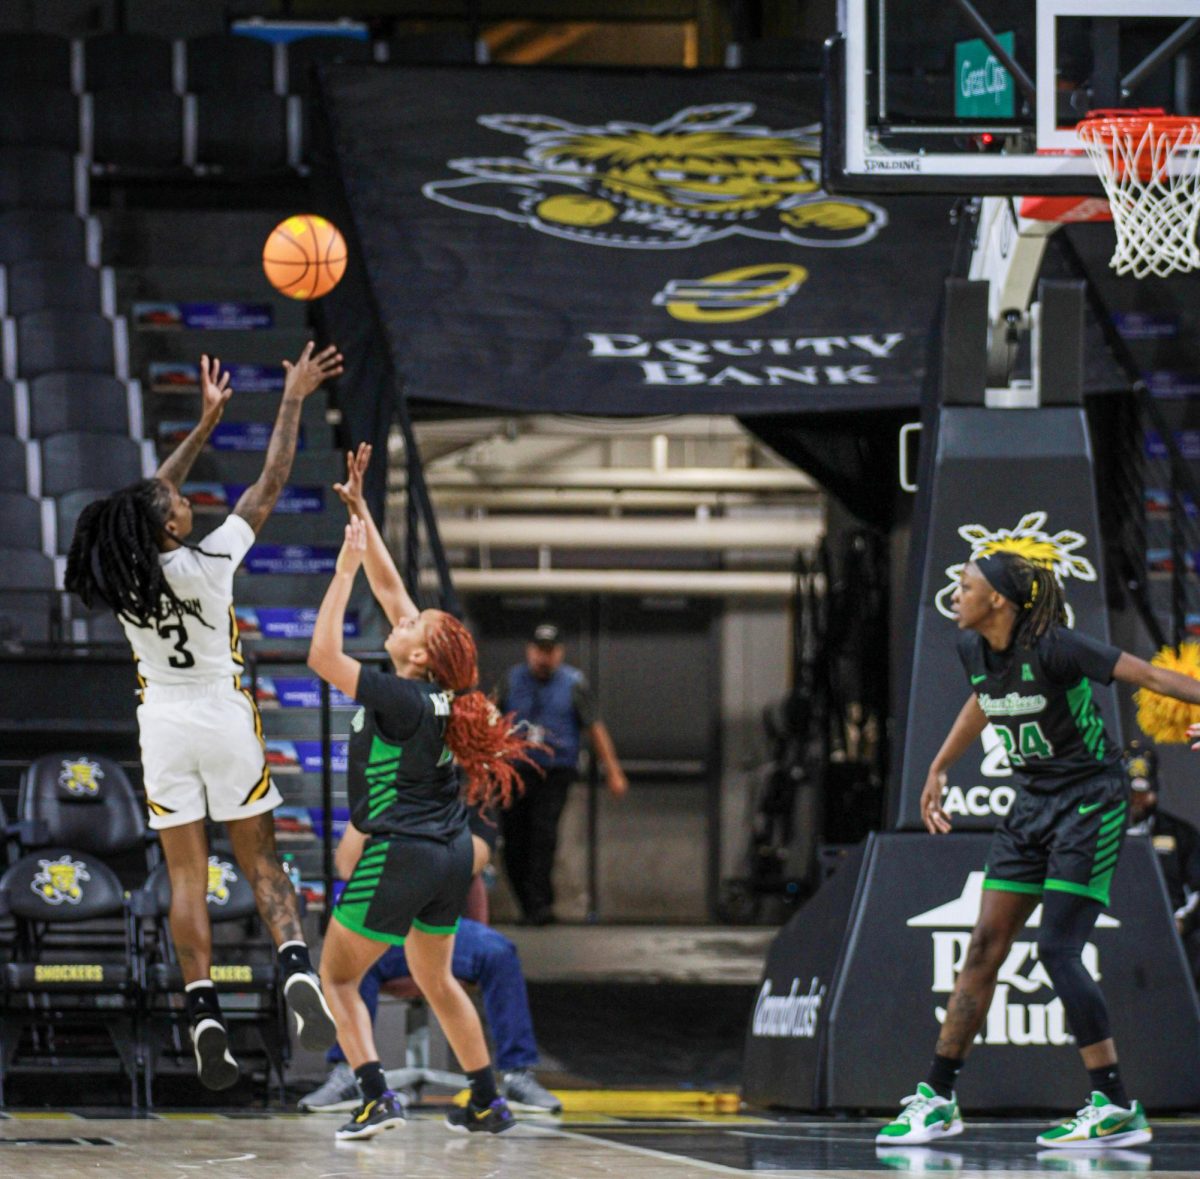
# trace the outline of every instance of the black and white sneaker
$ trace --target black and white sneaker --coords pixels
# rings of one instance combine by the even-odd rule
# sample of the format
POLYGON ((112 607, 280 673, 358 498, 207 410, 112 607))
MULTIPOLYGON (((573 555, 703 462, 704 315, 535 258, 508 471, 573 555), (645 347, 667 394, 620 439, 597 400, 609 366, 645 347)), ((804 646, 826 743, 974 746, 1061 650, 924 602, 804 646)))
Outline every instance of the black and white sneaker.
POLYGON ((285 979, 283 986, 285 998, 296 1018, 298 1039, 302 1047, 310 1051, 326 1051, 336 1042, 336 1026, 321 990, 318 977, 313 973, 301 970, 293 973, 285 979))
POLYGON ((406 1119, 405 1109, 396 1094, 388 1090, 379 1099, 363 1103, 355 1112, 353 1117, 335 1132, 335 1138, 340 1141, 368 1139, 383 1131, 403 1126, 406 1119))
POLYGON ((235 1084, 239 1078, 239 1066, 229 1051, 227 1030, 219 1020, 211 1017, 204 1017, 191 1026, 191 1033, 199 1079, 204 1086, 212 1090, 224 1090, 235 1084))
POLYGON ((446 1116, 446 1125, 453 1131, 476 1133, 484 1132, 497 1134, 510 1130, 517 1122, 503 1097, 497 1097, 486 1107, 479 1107, 470 1101, 464 1106, 454 1106, 446 1116))

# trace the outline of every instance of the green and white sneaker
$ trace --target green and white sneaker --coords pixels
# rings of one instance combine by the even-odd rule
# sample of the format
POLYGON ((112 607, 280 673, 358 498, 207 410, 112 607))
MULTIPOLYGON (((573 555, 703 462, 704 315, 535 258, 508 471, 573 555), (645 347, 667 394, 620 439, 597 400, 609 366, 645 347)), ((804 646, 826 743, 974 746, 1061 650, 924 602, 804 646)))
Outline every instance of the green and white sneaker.
POLYGON ((896 1145, 922 1144, 959 1134, 964 1130, 957 1101, 953 1096, 949 1099, 941 1097, 926 1082, 920 1082, 915 1093, 905 1097, 902 1102, 902 1110, 895 1120, 884 1126, 876 1136, 875 1142, 896 1145))
POLYGON ((1150 1142, 1152 1132, 1140 1102, 1134 1101, 1131 1108, 1125 1109, 1111 1103, 1103 1093, 1094 1090, 1088 1104, 1079 1110, 1074 1117, 1038 1136, 1036 1140, 1039 1146, 1062 1148, 1087 1148, 1129 1146, 1150 1142))

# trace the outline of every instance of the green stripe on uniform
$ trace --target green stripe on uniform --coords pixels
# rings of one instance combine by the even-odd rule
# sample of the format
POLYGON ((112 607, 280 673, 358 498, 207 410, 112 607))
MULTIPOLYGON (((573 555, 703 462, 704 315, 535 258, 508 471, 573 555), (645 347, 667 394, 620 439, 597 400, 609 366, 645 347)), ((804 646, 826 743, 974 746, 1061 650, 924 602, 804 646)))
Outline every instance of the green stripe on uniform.
POLYGON ((424 933, 438 935, 452 935, 457 932, 459 924, 458 920, 451 926, 435 926, 427 924, 418 919, 414 918, 412 923, 415 928, 424 933))
POLYGON ((362 914, 345 912, 340 905, 332 912, 332 918, 351 931, 371 940, 394 945, 403 945, 406 937, 379 932, 371 929, 365 924, 365 912, 362 914))
POLYGON ((1090 681, 1085 677, 1065 694, 1078 731, 1086 749, 1097 761, 1103 761, 1105 754, 1104 729, 1103 722, 1096 709, 1090 681))
POLYGON ((984 879, 983 887, 987 889, 1037 895, 1042 893, 1043 885, 1025 882, 1013 881, 988 877, 984 879))
POLYGON ((1106 905, 1109 903, 1109 880, 1087 885, 1081 885, 1073 882, 1048 878, 1044 886, 1047 890, 1064 892, 1096 900, 1106 905))

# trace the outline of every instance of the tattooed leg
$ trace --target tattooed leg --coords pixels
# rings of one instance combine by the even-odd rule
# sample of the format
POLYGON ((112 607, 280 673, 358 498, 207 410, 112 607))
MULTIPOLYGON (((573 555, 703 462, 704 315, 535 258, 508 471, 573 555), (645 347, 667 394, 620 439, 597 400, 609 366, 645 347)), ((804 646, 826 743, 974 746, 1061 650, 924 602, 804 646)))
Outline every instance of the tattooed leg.
POLYGON ((206 902, 208 879, 208 846, 203 820, 164 829, 159 832, 171 885, 171 904, 169 912, 169 926, 185 985, 209 977, 211 962, 211 929, 206 902))
POLYGON ((962 969, 957 978, 935 1050, 939 1055, 959 1060, 965 1059, 986 1019, 994 992, 999 971, 1014 941, 1038 902, 1038 896, 985 889, 979 918, 972 934, 962 969))
POLYGON ((259 913, 269 929, 276 947, 287 941, 304 941, 296 894, 280 863, 276 850, 273 818, 270 811, 250 818, 231 821, 227 826, 237 861, 254 892, 259 913))

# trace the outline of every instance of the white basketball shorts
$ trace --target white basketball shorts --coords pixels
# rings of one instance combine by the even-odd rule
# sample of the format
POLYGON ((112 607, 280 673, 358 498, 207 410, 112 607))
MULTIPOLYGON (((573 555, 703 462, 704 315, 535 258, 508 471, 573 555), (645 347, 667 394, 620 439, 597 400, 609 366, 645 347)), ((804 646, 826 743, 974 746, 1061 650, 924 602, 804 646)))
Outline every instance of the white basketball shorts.
POLYGON ((184 686, 148 686, 137 712, 150 828, 171 828, 208 817, 223 822, 251 817, 275 808, 283 799, 271 780, 267 764, 259 714, 248 693, 234 687, 231 678, 184 686))

